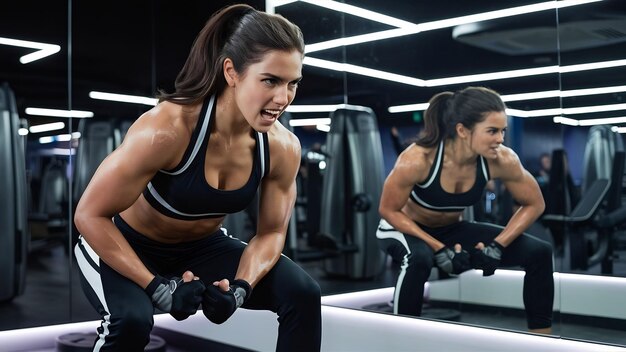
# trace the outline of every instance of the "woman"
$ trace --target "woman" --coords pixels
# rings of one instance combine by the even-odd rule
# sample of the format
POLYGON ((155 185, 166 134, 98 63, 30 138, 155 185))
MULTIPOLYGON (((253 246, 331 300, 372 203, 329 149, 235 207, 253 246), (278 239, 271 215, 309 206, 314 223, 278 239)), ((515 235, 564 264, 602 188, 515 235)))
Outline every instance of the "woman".
POLYGON ((548 243, 523 233, 544 211, 544 202, 538 186, 532 175, 524 169, 515 153, 509 148, 502 145, 507 124, 504 104, 496 92, 483 87, 470 87, 454 93, 446 92, 435 95, 425 113, 425 125, 418 141, 402 152, 384 184, 379 209, 382 218, 377 234, 381 247, 402 264, 395 290, 394 313, 420 316, 424 286, 434 265, 453 275, 473 268, 482 269, 484 276, 492 275, 497 267, 521 265, 526 271, 523 296, 527 315, 528 326, 531 331, 547 333, 551 332, 551 318, 554 290, 552 274, 552 249, 548 243), (465 207, 471 206, 479 200, 487 181, 498 178, 521 206, 504 228, 489 224, 471 223, 460 218, 465 207))
POLYGON ((181 320, 196 312, 201 303, 204 314, 215 323, 222 323, 239 307, 268 310, 278 313, 279 327, 277 351, 319 350, 321 329, 320 290, 318 284, 299 267, 281 254, 288 222, 296 197, 295 179, 300 162, 300 146, 297 138, 276 120, 293 100, 301 77, 304 43, 299 28, 282 17, 257 11, 246 5, 233 5, 214 14, 196 38, 186 63, 177 78, 175 93, 161 93, 159 104, 139 118, 129 130, 122 145, 103 161, 85 191, 76 209, 75 222, 81 236, 75 251, 82 274, 84 291, 103 318, 94 350, 141 351, 149 341, 155 307, 181 320), (226 215, 245 209, 260 187, 260 202, 256 235, 246 244, 227 235, 221 224, 226 215))

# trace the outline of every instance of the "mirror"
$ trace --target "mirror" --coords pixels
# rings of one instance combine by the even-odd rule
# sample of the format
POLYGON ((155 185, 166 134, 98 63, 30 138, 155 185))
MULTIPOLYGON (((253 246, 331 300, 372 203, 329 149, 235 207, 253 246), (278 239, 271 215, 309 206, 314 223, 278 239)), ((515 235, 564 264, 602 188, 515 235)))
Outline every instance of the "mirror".
MULTIPOLYGON (((595 8, 610 8, 603 18, 621 20, 616 1, 591 4, 581 4, 556 10, 557 2, 549 9, 477 22, 448 24, 433 29, 441 20, 500 10, 513 14, 513 9, 530 9, 534 1, 514 1, 504 5, 491 1, 472 2, 471 6, 460 1, 443 1, 436 4, 363 1, 345 1, 344 3, 423 26, 419 33, 369 41, 345 47, 345 63, 353 65, 346 76, 346 103, 371 107, 377 116, 385 158, 385 173, 392 168, 397 152, 392 143, 391 131, 400 131, 401 139, 410 141, 421 129, 424 108, 407 108, 405 112, 392 113, 388 107, 424 103, 435 93, 446 90, 455 90, 467 85, 485 85, 501 93, 510 110, 506 144, 515 150, 528 171, 535 175, 547 201, 551 202, 551 211, 563 206, 564 199, 553 196, 546 177, 541 174, 541 155, 552 156, 554 151, 564 150, 577 159, 583 158, 587 129, 556 123, 554 118, 576 98, 564 98, 557 91, 567 90, 568 80, 575 89, 584 87, 576 79, 581 75, 594 79, 588 72, 561 74, 569 53, 572 64, 589 63, 599 52, 597 46, 560 52, 558 48, 571 43, 577 24, 562 26, 568 12, 571 18, 594 14, 595 8), (509 70, 506 76, 497 79, 481 76, 454 82, 437 79, 509 70), (428 84, 398 76, 384 77, 386 72, 426 80, 428 84), (377 70, 358 73, 356 66, 377 70), (537 96, 521 94, 537 92, 537 96)), ((522 293, 522 272, 518 270, 500 270, 503 274, 494 280, 486 281, 467 274, 458 279, 431 281, 430 304, 460 313, 451 320, 500 328, 526 331, 522 293)), ((567 313, 559 311, 573 302, 582 303, 575 290, 560 281, 569 271, 561 244, 570 229, 563 221, 557 224, 539 220, 528 229, 528 233, 552 243, 558 248, 555 254, 555 289, 553 334, 623 344, 618 331, 596 330, 596 325, 570 319, 570 315, 593 316, 594 305, 584 304, 592 311, 567 313)), ((474 207, 474 218, 504 225, 514 209, 510 196, 497 186, 486 192, 483 205, 474 207)), ((384 33, 407 23, 382 24, 390 18, 377 19, 371 12, 361 16, 353 6, 343 15, 345 38, 376 32, 384 33)), ((378 304, 354 303, 339 298, 326 302, 355 308, 389 312, 391 295, 388 291, 371 293, 378 304)), ((614 39, 601 60, 617 60, 618 39, 614 39)), ((376 278, 379 287, 394 286, 395 278, 376 278)), ((552 180, 572 184, 565 174, 555 174, 552 180)), ((302 10, 299 15, 286 16, 298 24, 306 18, 302 10)), ((307 53, 308 58, 322 58, 326 50, 307 53)), ((572 174, 582 175, 582 166, 570 164, 572 174)), ((606 74, 614 79, 619 76, 619 67, 606 74)), ((612 30, 605 35, 619 37, 623 31, 612 30)), ((313 40, 310 33, 307 42, 316 44, 328 39, 313 40)), ((581 178, 572 180, 574 188, 579 190, 581 178)), ((613 95, 614 100, 621 99, 621 95, 613 95)), ((306 6, 301 3, 288 6, 306 6)))
POLYGON ((2 155, 10 154, 14 158, 2 162, 4 169, 2 179, 6 181, 7 170, 14 174, 13 182, 3 183, 3 216, 8 215, 2 222, 2 271, 7 284, 0 299, 0 330, 56 324, 70 321, 70 281, 68 260, 69 242, 69 212, 68 193, 72 149, 71 144, 71 118, 55 115, 68 113, 71 106, 69 98, 71 87, 69 80, 68 1, 54 0, 43 3, 27 1, 5 3, 0 14, 0 83, 2 87, 2 116, 3 122, 2 155), (12 230, 6 230, 14 222, 20 225, 12 230), (53 111, 43 111, 39 109, 53 109, 53 111), (55 304, 50 304, 52 296, 55 304))
MULTIPOLYGON (((371 12, 359 15, 356 8, 352 7, 344 15, 345 37, 362 39, 363 43, 341 47, 345 52, 345 62, 349 64, 346 85, 347 104, 371 107, 377 117, 380 137, 383 142, 385 174, 392 168, 398 152, 392 146, 391 131, 394 126, 407 141, 414 137, 421 127, 424 108, 414 108, 404 112, 389 112, 403 105, 426 103, 430 97, 441 91, 459 89, 467 85, 486 85, 506 95, 547 90, 558 90, 558 75, 556 71, 530 76, 525 73, 515 74, 516 70, 526 69, 530 71, 544 67, 558 65, 556 27, 556 13, 554 9, 478 22, 460 21, 461 16, 488 13, 506 8, 488 1, 472 2, 471 6, 457 1, 443 2, 436 4, 360 1, 349 1, 350 5, 403 20, 394 22, 389 18, 376 18, 371 12), (523 45, 528 33, 542 33, 542 42, 533 46, 523 45), (391 38, 372 40, 364 40, 363 35, 370 33, 385 33, 391 38), (480 73, 494 73, 512 70, 498 79, 489 76, 469 77, 480 73), (453 25, 446 19, 458 19, 453 25), (512 32, 516 34, 515 41, 509 36, 512 32), (420 24, 415 30, 405 29, 420 24)), ((520 284, 512 294, 516 300, 510 300, 507 293, 494 302, 493 296, 481 295, 480 280, 468 274, 459 278, 429 280, 428 304, 445 319, 509 329, 525 330, 520 284)), ((507 103, 521 115, 510 117, 507 144, 515 150, 523 161, 535 163, 534 154, 541 151, 523 147, 522 138, 536 131, 552 137, 556 147, 561 145, 561 127, 550 120, 538 117, 531 124, 526 121, 524 112, 549 107, 559 107, 559 100, 555 97, 539 100, 511 98, 507 103)), ((493 189, 498 199, 489 199, 488 213, 477 214, 495 223, 504 224, 511 215, 510 199, 506 202, 506 194, 493 189)), ((394 286, 399 263, 391 263, 383 271, 384 278, 378 287, 394 286)), ((388 295, 386 300, 363 308, 390 312, 390 299, 388 295)), ((507 8, 531 5, 530 0, 507 3, 507 8)), ((307 54, 309 59, 323 58, 325 51, 315 51, 307 54)), ((307 40, 316 49, 318 41, 307 40)), ((301 17, 289 17, 297 23, 301 17)))

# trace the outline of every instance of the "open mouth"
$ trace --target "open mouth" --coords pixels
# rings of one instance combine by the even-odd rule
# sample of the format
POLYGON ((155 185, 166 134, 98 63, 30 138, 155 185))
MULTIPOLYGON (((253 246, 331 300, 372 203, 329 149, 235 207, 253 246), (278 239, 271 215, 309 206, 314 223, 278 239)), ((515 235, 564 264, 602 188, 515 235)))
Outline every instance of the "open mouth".
POLYGON ((261 109, 261 114, 264 118, 274 120, 278 118, 281 112, 281 110, 275 110, 263 109, 262 111, 261 109))

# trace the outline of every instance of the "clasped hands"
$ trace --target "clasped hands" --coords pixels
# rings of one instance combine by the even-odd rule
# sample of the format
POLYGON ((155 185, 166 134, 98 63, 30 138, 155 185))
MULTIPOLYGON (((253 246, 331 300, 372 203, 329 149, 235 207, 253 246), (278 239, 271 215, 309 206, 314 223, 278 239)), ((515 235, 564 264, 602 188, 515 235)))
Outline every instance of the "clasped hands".
POLYGON ((440 269, 449 274, 453 274, 457 275, 471 269, 483 269, 483 276, 488 276, 493 275, 500 262, 504 247, 494 240, 487 246, 480 242, 469 252, 462 249, 461 244, 456 244, 453 250, 446 246, 442 248, 435 253, 435 263, 440 269))
POLYGON ((252 290, 251 286, 244 280, 235 280, 231 283, 226 279, 216 281, 211 285, 206 286, 201 280, 190 271, 186 271, 181 278, 176 277, 169 279, 157 275, 147 287, 145 291, 151 298, 154 306, 165 312, 169 313, 177 320, 183 320, 196 313, 200 304, 205 315, 212 323, 220 324, 227 320, 234 312, 238 308, 250 297, 252 290))

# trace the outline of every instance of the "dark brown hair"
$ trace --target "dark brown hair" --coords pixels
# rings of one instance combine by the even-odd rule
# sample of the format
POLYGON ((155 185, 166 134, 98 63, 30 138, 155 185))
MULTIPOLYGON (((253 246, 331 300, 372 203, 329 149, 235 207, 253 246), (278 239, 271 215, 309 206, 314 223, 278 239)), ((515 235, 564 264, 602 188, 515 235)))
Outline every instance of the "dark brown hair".
POLYGON ((225 89, 226 83, 223 73, 223 63, 226 58, 232 59, 236 72, 243 74, 250 65, 261 61, 265 53, 274 50, 288 51, 297 50, 304 55, 304 42, 302 32, 297 26, 281 16, 258 11, 248 5, 240 4, 226 7, 212 15, 194 41, 190 53, 184 66, 178 75, 175 84, 175 93, 158 92, 159 101, 174 101, 180 104, 192 104, 204 99, 209 95, 221 93, 225 89))
POLYGON ((464 89, 453 93, 448 91, 436 94, 429 101, 430 104, 424 115, 424 119, 425 125, 415 144, 425 147, 432 147, 438 144, 443 139, 456 137, 456 130, 455 126, 459 123, 463 124, 466 128, 471 129, 478 123, 484 121, 488 113, 495 112, 502 112, 506 110, 506 106, 502 101, 498 93, 488 88, 482 87, 468 87, 464 89))

